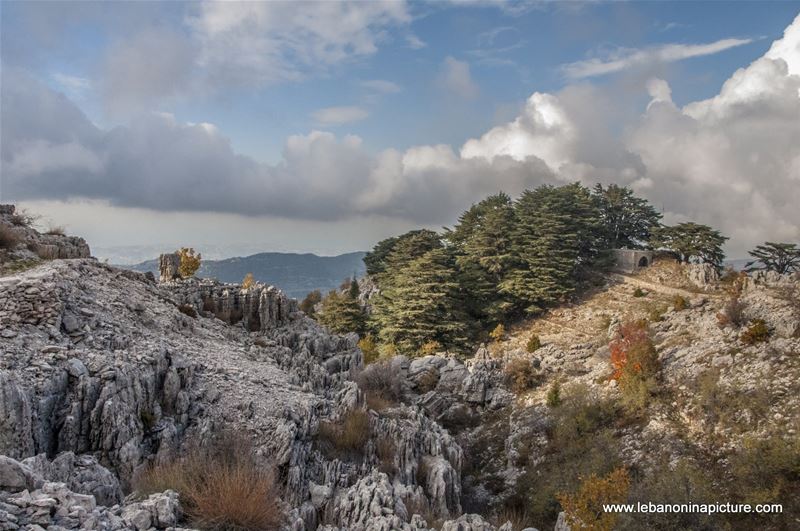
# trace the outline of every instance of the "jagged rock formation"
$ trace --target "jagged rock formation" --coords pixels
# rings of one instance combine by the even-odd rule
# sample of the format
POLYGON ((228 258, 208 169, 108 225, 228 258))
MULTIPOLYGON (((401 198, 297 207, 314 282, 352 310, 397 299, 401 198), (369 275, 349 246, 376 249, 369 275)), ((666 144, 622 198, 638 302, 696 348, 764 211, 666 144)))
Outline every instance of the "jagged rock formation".
POLYGON ((8 256, 0 255, 0 262, 7 260, 39 260, 85 258, 90 256, 89 246, 83 238, 54 233, 50 234, 43 234, 28 225, 22 217, 17 213, 14 205, 0 205, 0 224, 16 236, 19 241, 15 248, 9 250, 8 256))
MULTIPOLYGON (((248 289, 207 280, 170 281, 158 284, 146 275, 120 270, 89 259, 51 261, 12 276, 0 277, 0 437, 0 453, 17 460, 49 482, 93 497, 96 507, 57 524, 69 528, 85 524, 87 515, 108 520, 110 528, 145 528, 147 508, 119 505, 136 474, 150 463, 168 460, 180 454, 187 440, 204 441, 228 425, 251 437, 258 454, 272 462, 284 479, 287 505, 297 508, 288 525, 295 529, 315 529, 325 518, 334 525, 356 530, 360 521, 372 529, 373 509, 347 493, 387 456, 378 456, 377 440, 394 440, 392 491, 414 497, 439 518, 459 515, 462 451, 448 432, 415 408, 399 407, 396 416, 370 414, 370 436, 362 455, 339 458, 323 454, 315 440, 321 421, 338 419, 351 409, 363 407, 363 395, 352 378, 362 363, 355 336, 332 336, 297 310, 296 303, 273 288, 258 284, 248 289), (417 478, 420 467, 426 470, 424 477, 417 478)), ((25 507, 49 504, 48 514, 60 511, 58 499, 36 485, 25 483, 29 493, 57 501, 33 501, 25 507)), ((417 528, 425 524, 421 517, 402 512, 396 517, 417 528)), ((18 522, 34 522, 27 510, 14 513, 18 522)), ((168 525, 151 514, 151 523, 168 525)))

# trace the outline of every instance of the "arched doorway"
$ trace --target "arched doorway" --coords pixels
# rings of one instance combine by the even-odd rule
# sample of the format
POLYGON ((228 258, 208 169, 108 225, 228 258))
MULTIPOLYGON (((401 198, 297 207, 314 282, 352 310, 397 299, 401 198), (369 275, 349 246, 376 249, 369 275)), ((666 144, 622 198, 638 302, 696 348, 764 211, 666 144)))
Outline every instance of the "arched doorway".
POLYGON ((642 268, 648 266, 648 261, 647 257, 644 257, 644 256, 640 258, 638 262, 638 267, 642 268))

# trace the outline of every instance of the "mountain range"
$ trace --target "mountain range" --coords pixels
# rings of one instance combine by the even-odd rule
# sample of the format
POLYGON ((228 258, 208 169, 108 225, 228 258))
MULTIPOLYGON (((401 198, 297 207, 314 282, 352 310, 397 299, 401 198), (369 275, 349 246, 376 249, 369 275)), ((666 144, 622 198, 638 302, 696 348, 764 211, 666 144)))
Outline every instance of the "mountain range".
MULTIPOLYGON (((302 298, 310 292, 318 289, 324 293, 338 287, 343 280, 354 275, 363 277, 365 270, 363 259, 365 252, 353 252, 335 256, 320 256, 310 253, 291 253, 265 252, 243 257, 238 257, 216 260, 203 260, 196 276, 215 278, 224 282, 241 282, 247 273, 252 273, 255 280, 276 286, 290 297, 302 298)), ((118 266, 141 272, 151 271, 158 276, 158 259, 153 259, 135 264, 118 266)))

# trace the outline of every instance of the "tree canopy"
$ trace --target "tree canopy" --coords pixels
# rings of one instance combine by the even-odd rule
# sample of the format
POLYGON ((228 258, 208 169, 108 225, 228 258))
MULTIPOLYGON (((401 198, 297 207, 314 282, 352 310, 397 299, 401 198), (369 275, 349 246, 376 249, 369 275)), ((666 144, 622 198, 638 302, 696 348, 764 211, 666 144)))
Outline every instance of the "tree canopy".
POLYGON ((692 262, 699 262, 711 264, 721 269, 724 258, 722 247, 728 239, 717 231, 708 226, 691 222, 687 222, 672 226, 662 226, 653 230, 650 246, 655 249, 666 249, 674 252, 680 261, 685 263, 692 262))
POLYGON ((601 184, 597 184, 592 193, 598 207, 600 220, 604 228, 602 237, 605 247, 611 249, 623 248, 636 249, 643 248, 650 238, 651 232, 660 224, 661 214, 643 198, 636 197, 629 188, 611 184, 605 189, 601 184))
POLYGON ((745 267, 747 271, 760 270, 764 270, 773 271, 782 274, 800 271, 800 249, 796 244, 786 243, 765 242, 765 243, 748 252, 755 259, 747 263, 745 267))

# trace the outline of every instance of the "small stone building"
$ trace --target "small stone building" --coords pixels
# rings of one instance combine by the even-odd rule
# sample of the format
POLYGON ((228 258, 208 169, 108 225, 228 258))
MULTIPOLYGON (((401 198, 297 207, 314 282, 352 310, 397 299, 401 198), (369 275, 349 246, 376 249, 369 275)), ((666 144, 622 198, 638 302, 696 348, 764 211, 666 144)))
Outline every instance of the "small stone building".
POLYGON ((651 265, 654 257, 654 252, 646 250, 624 249, 612 249, 615 260, 615 269, 622 272, 633 273, 641 269, 651 265))

